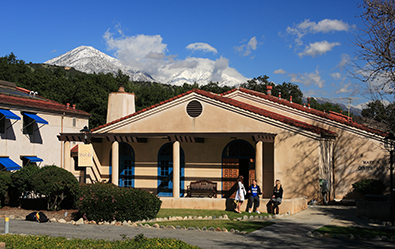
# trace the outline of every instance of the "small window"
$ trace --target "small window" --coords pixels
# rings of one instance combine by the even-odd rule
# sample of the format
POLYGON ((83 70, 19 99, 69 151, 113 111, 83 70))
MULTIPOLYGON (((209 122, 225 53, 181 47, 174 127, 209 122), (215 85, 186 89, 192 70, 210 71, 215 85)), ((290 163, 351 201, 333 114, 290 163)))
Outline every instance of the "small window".
POLYGON ((5 133, 5 122, 6 118, 5 117, 3 114, 0 114, 0 133, 5 133))
POLYGON ((190 117, 195 118, 199 116, 202 112, 202 107, 201 103, 195 100, 194 100, 190 102, 189 102, 187 106, 187 112, 190 117))
POLYGON ((27 134, 32 135, 33 133, 33 128, 34 120, 29 117, 25 115, 23 115, 23 134, 27 134))
POLYGON ((72 122, 73 127, 76 127, 76 118, 74 116, 73 120, 73 124, 72 122))

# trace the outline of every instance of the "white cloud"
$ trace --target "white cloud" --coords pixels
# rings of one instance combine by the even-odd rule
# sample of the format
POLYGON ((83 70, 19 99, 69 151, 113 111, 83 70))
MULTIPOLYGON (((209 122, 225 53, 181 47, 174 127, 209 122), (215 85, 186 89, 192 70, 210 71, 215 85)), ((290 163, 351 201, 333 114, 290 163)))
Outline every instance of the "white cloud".
POLYGON ((294 73, 287 75, 292 78, 289 80, 292 82, 294 82, 301 83, 307 86, 313 85, 317 85, 319 88, 323 88, 324 86, 325 80, 322 79, 318 69, 316 69, 315 72, 310 73, 298 74, 294 73))
POLYGON ((285 74, 286 72, 286 71, 282 69, 277 69, 279 70, 276 70, 272 73, 277 74, 285 74))
POLYGON ((213 47, 206 43, 203 43, 199 42, 197 43, 193 43, 188 45, 186 48, 192 50, 192 51, 201 50, 204 52, 211 52, 215 54, 217 53, 217 50, 213 47))
POLYGON ((223 80, 222 75, 223 71, 230 66, 228 66, 228 64, 229 60, 221 56, 221 57, 214 62, 214 67, 212 73, 212 77, 213 81, 221 81, 223 80))
POLYGON ((320 55, 324 54, 328 51, 331 51, 334 46, 338 46, 341 44, 337 42, 330 43, 327 41, 322 41, 320 42, 311 43, 307 46, 306 46, 304 51, 298 54, 300 58, 301 57, 306 56, 310 56, 314 57, 319 54, 320 55))
MULTIPOLYGON (((240 46, 236 46, 233 48, 243 56, 247 56, 251 54, 252 50, 256 50, 258 42, 256 37, 254 36, 249 40, 247 44, 244 44, 240 46)), ((245 42, 247 40, 244 40, 241 42, 245 42)))
POLYGON ((338 80, 342 79, 341 78, 341 74, 337 72, 336 73, 332 73, 331 75, 333 79, 338 80))
POLYGON ((341 20, 333 19, 325 19, 318 22, 318 23, 310 21, 310 19, 307 19, 302 22, 291 27, 288 26, 286 30, 287 34, 296 36, 294 41, 298 46, 303 45, 302 38, 308 34, 336 32, 344 31, 348 32, 350 30, 354 27, 346 23, 341 20))
POLYGON ((350 25, 340 20, 335 19, 333 20, 329 19, 325 19, 317 23, 316 22, 312 22, 311 23, 309 19, 306 19, 306 20, 296 26, 301 30, 306 30, 307 32, 314 33, 320 33, 318 32, 326 33, 336 31, 348 31, 352 28, 351 27, 350 25))
MULTIPOLYGON (((214 82, 227 80, 245 82, 247 79, 236 70, 230 67, 228 59, 221 57, 214 61, 209 59, 202 58, 188 57, 184 59, 176 59, 176 55, 168 55, 167 44, 163 44, 163 38, 159 35, 147 35, 125 36, 123 32, 118 30, 117 37, 107 29, 103 36, 109 50, 115 50, 115 55, 121 62, 125 66, 130 69, 135 70, 142 71, 149 74, 157 81, 166 83, 176 78, 187 78, 192 71, 195 75, 200 75, 201 79, 207 79, 214 82)), ((200 50, 217 53, 216 49, 205 43, 195 43, 187 46, 188 49, 196 50, 200 50)), ((253 40, 249 46, 252 48, 256 47, 253 40)))
POLYGON ((343 84, 340 89, 339 88, 336 92, 337 94, 342 93, 348 93, 353 91, 352 89, 348 89, 352 86, 352 83, 346 83, 348 84, 343 84))
POLYGON ((341 60, 337 66, 339 67, 340 71, 342 71, 346 65, 347 65, 350 60, 350 56, 349 55, 344 53, 344 54, 341 55, 341 60))

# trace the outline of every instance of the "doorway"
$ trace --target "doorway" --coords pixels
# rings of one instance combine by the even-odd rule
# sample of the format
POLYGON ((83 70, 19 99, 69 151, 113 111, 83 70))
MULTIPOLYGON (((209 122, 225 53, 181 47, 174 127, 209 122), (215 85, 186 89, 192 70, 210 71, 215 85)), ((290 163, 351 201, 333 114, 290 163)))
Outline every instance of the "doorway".
POLYGON ((255 177, 255 164, 254 166, 255 150, 251 144, 244 140, 234 140, 226 145, 223 151, 222 156, 222 194, 223 198, 234 198, 237 190, 237 179, 239 175, 243 175, 244 179, 243 183, 246 189, 248 188, 252 181, 255 177))

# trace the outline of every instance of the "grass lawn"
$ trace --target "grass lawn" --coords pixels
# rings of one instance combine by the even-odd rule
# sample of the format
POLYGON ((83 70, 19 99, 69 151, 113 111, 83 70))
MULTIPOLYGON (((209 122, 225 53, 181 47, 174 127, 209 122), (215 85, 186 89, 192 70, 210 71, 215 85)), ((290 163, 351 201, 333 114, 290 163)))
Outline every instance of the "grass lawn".
POLYGON ((392 236, 395 236, 395 230, 385 229, 366 228, 354 227, 347 227, 329 226, 325 226, 321 228, 316 230, 314 230, 323 234, 327 233, 331 235, 332 238, 335 235, 339 235, 343 234, 344 235, 353 234, 354 236, 359 235, 363 237, 363 236, 368 235, 372 237, 377 236, 375 235, 381 236, 385 236, 389 238, 392 236))
POLYGON ((141 234, 133 238, 124 238, 116 241, 89 239, 70 239, 63 237, 35 236, 31 235, 27 236, 17 235, 0 235, 0 242, 6 242, 6 248, 20 249, 31 248, 49 249, 58 248, 88 248, 92 249, 96 248, 101 249, 143 248, 164 249, 170 248, 185 249, 197 249, 200 247, 192 246, 180 240, 167 238, 146 238, 141 234))
POLYGON ((243 212, 240 214, 233 211, 217 210, 209 210, 187 209, 160 209, 160 210, 157 215, 158 218, 170 217, 179 216, 184 218, 186 216, 193 216, 191 217, 198 216, 196 217, 201 216, 204 218, 205 216, 209 217, 210 216, 215 216, 217 217, 227 215, 229 219, 233 220, 234 219, 239 217, 243 217, 244 215, 251 216, 251 215, 256 216, 267 216, 270 214, 264 213, 259 214, 257 213, 253 213, 243 212))
POLYGON ((168 225, 179 226, 188 228, 189 227, 198 227, 201 229, 204 227, 225 228, 228 230, 233 229, 241 231, 251 232, 270 225, 274 223, 270 222, 256 221, 234 221, 233 219, 245 216, 246 214, 249 218, 251 215, 256 216, 267 216, 270 214, 264 213, 259 214, 257 213, 253 213, 243 212, 240 214, 233 211, 217 210, 209 210, 187 209, 160 209, 157 215, 157 218, 165 218, 177 216, 182 217, 198 217, 200 216, 204 218, 205 216, 210 217, 208 216, 217 217, 227 215, 230 220, 188 220, 166 221, 158 222, 142 223, 152 225, 156 223, 167 226, 168 225))

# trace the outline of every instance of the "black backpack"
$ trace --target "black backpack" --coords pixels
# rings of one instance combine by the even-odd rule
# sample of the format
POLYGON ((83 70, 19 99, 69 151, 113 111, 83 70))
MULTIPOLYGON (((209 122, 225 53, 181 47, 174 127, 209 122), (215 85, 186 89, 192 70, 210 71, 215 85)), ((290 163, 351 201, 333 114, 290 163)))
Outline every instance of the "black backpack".
POLYGON ((26 216, 26 220, 40 222, 40 223, 47 222, 49 220, 46 215, 42 212, 33 212, 31 213, 26 216))

